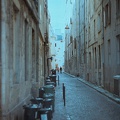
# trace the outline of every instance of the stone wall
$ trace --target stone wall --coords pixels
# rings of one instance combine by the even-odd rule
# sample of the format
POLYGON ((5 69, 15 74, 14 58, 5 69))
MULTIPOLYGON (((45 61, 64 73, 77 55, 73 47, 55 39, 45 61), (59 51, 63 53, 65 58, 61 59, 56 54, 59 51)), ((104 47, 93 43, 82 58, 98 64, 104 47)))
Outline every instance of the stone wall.
MULTIPOLYGON (((38 97, 38 95, 39 87, 44 85, 44 60, 44 33, 46 33, 46 28, 47 26, 40 28, 39 27, 39 15, 33 0, 2 0, 0 1, 1 5, 0 15, 2 15, 0 23, 1 23, 1 40, 1 52, 2 64, 0 82, 0 115, 0 120, 23 120, 23 114, 24 112, 23 105, 26 104, 30 103, 30 98, 33 97, 38 97)), ((45 18, 44 20, 43 18, 44 24, 46 24, 45 22, 47 18, 45 18)), ((45 5, 40 5, 43 6, 45 5)))
MULTIPOLYGON (((118 1, 106 0, 83 0, 85 1, 80 0, 76 0, 73 8, 74 8, 72 17, 71 18, 73 21, 71 25, 71 23, 69 24, 71 32, 67 33, 67 35, 72 36, 74 37, 72 38, 76 38, 77 42, 76 55, 70 56, 65 56, 66 63, 66 72, 70 73, 70 69, 72 69, 71 75, 72 74, 77 75, 78 73, 80 77, 81 77, 113 93, 114 93, 115 87, 115 80, 113 79, 113 75, 120 74, 120 22, 120 15, 118 1), (77 65, 77 72, 75 66, 75 65, 75 61, 77 65), (77 63, 76 61, 75 57, 77 58, 77 63), (71 67, 68 66, 71 65, 71 67)), ((66 55, 70 55, 70 49, 71 51, 70 45, 67 41, 68 41, 68 38, 66 38, 66 51, 65 49, 66 55)), ((118 87, 119 95, 120 97, 120 82, 118 82, 118 87)))

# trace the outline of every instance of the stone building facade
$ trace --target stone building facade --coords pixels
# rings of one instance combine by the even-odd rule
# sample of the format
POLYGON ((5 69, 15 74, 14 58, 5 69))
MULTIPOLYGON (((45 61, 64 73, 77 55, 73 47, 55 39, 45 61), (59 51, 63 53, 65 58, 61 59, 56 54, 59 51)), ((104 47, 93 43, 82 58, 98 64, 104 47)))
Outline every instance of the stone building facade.
POLYGON ((106 0, 104 1, 103 2, 104 13, 103 11, 104 19, 104 50, 104 64, 105 62, 104 69, 104 87, 108 90, 112 92, 117 88, 117 95, 119 95, 120 97, 120 83, 118 80, 117 83, 114 83, 113 76, 117 74, 120 74, 120 0, 112 1, 106 0))
MULTIPOLYGON (((120 39, 120 17, 119 13, 120 7, 120 0, 113 1, 111 0, 75 0, 75 4, 73 4, 75 10, 73 10, 74 12, 73 16, 70 17, 73 19, 72 25, 70 22, 69 27, 71 29, 67 29, 66 35, 67 37, 69 35, 68 39, 66 36, 66 42, 65 58, 66 68, 65 67, 66 72, 79 76, 84 79, 105 89, 119 96, 120 96, 120 82, 115 80, 114 80, 113 76, 120 74, 120 43, 119 45, 120 39), (72 53, 72 57, 68 57, 70 50, 72 50, 70 47, 69 49, 69 44, 67 41, 70 41, 71 37, 71 36, 76 39, 76 48, 73 48, 73 50, 74 51, 76 51, 76 55, 72 53), (77 59, 72 59, 74 58, 75 55, 77 59), (68 65, 69 61, 71 61, 72 62, 68 65), (77 65, 77 69, 75 64, 74 63, 78 64, 77 65), (69 65, 71 65, 71 69, 70 67, 69 65)), ((75 42, 72 42, 73 46, 75 42)))
POLYGON ((37 97, 39 92, 39 87, 44 85, 44 80, 47 74, 47 69, 46 60, 48 53, 49 55, 49 50, 46 45, 48 42, 48 37, 47 37, 49 33, 48 31, 49 21, 47 10, 47 0, 0 0, 0 120, 23 120, 23 114, 24 112, 23 105, 26 104, 30 103, 30 98, 33 97, 37 97))

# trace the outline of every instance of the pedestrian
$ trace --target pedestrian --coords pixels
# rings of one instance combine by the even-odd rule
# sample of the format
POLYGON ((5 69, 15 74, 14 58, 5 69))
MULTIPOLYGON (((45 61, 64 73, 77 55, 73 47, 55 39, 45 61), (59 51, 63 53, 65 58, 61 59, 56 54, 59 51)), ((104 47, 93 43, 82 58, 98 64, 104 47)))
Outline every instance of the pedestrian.
POLYGON ((57 69, 57 70, 59 74, 59 66, 57 69))
POLYGON ((60 67, 60 73, 62 73, 62 67, 60 67))

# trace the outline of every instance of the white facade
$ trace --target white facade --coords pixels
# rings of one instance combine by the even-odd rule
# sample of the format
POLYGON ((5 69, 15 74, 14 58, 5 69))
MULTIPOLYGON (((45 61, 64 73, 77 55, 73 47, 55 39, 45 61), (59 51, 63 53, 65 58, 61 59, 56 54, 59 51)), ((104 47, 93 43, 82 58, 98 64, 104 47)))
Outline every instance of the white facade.
POLYGON ((62 34, 60 29, 56 29, 55 32, 55 33, 54 35, 51 31, 50 34, 50 39, 49 37, 50 41, 50 44, 49 42, 50 46, 51 55, 53 58, 52 62, 51 65, 52 63, 51 69, 56 69, 58 66, 59 68, 62 67, 63 69, 64 65, 64 54, 65 46, 64 35, 62 34))

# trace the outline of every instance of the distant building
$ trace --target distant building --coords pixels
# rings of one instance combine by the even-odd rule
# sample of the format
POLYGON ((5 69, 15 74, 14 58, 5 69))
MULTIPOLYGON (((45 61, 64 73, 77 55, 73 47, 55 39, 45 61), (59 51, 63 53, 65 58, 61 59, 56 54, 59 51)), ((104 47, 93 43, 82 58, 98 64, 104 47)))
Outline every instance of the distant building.
POLYGON ((58 68, 59 67, 60 69, 60 65, 62 67, 64 67, 64 53, 65 47, 64 34, 61 33, 60 29, 55 30, 55 33, 54 34, 50 36, 51 51, 51 55, 53 56, 52 67, 54 69, 58 68))

